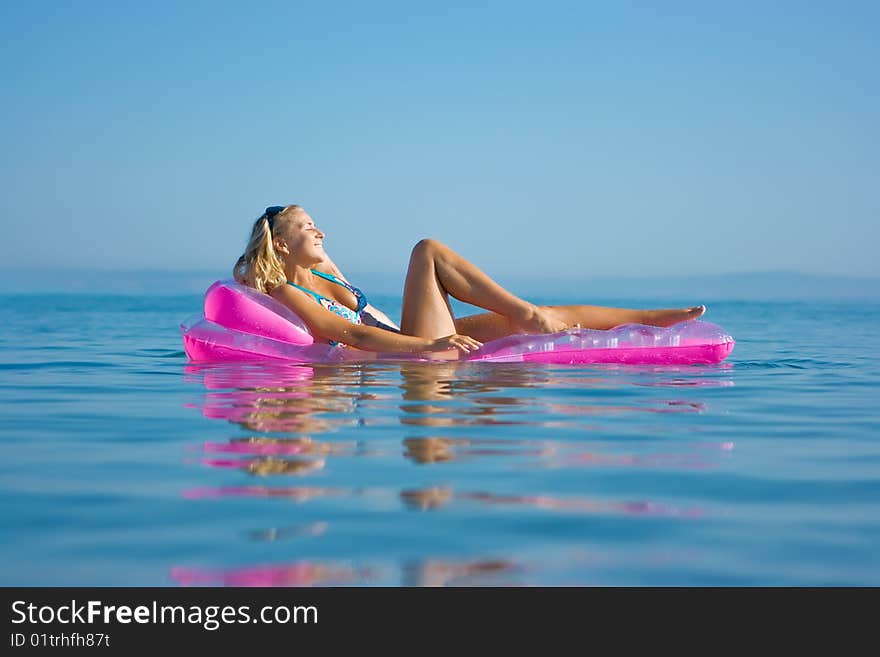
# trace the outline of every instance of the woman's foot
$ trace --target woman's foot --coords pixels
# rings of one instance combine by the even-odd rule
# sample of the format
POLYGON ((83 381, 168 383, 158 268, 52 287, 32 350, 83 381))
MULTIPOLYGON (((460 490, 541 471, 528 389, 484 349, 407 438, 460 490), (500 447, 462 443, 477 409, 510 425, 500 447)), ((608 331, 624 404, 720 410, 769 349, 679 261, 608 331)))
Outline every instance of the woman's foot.
POLYGON ((536 306, 530 303, 521 316, 512 319, 514 326, 526 333, 533 334, 547 334, 556 333, 571 328, 566 322, 556 316, 552 309, 536 306))
POLYGON ((648 310, 644 311, 644 318, 642 323, 649 325, 663 327, 667 327, 683 321, 697 319, 703 315, 706 311, 706 305, 701 305, 688 308, 672 309, 648 310))

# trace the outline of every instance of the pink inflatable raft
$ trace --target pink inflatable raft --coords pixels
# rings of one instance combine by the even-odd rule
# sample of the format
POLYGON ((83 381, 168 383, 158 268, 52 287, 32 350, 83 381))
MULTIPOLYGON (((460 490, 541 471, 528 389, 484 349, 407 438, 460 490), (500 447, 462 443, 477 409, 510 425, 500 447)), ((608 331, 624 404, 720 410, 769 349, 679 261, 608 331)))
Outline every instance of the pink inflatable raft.
MULTIPOLYGON (((181 325, 185 352, 192 362, 218 362, 271 360, 298 363, 329 363, 375 361, 423 361, 438 360, 437 354, 420 354, 378 353, 315 342, 303 321, 284 305, 267 295, 233 281, 215 282, 205 293, 204 315, 191 318, 181 325)), ((555 334, 510 336, 486 343, 478 351, 460 355, 460 360, 487 362, 528 362, 558 364, 588 364, 599 363, 675 365, 688 364, 712 364, 722 362, 733 350, 735 340, 719 326, 699 320, 691 320, 666 328, 627 324, 608 330, 573 329, 555 334)))

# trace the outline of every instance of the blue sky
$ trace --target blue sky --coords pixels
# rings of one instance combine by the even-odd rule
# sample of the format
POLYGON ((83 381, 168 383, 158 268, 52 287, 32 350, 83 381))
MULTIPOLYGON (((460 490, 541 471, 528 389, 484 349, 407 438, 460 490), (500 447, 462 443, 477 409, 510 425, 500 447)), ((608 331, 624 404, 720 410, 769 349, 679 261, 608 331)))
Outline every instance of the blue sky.
POLYGON ((262 3, 9 2, 0 4, 0 54, 3 61, 0 213, 5 234, 0 251, 5 267, 83 267, 228 270, 243 248, 251 223, 266 205, 300 202, 328 234, 326 247, 346 272, 401 272, 416 239, 439 237, 494 274, 537 272, 551 276, 690 275, 786 269, 819 274, 880 275, 876 249, 880 239, 880 4, 871 2, 672 2, 262 3))

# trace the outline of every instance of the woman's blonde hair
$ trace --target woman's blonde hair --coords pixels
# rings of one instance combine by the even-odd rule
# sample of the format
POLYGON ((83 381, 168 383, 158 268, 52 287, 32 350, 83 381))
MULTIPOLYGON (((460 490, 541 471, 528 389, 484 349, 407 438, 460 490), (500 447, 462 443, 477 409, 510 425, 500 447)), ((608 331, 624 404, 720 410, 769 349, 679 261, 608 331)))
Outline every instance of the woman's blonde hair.
POLYGON ((236 281, 265 293, 286 282, 286 276, 283 263, 276 253, 272 237, 273 230, 278 231, 282 221, 286 221, 293 212, 302 210, 301 206, 291 204, 275 214, 266 214, 274 208, 269 208, 255 222, 245 251, 233 267, 233 275, 236 281))

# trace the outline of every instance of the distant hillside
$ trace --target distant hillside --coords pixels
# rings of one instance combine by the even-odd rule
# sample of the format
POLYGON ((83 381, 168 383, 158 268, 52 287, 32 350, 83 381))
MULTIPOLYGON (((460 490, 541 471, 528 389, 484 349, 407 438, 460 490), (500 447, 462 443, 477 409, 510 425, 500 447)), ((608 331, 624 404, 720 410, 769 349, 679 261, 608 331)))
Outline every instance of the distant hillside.
MULTIPOLYGON (((814 275, 791 272, 765 272, 681 277, 602 277, 574 279, 561 277, 529 279, 519 276, 499 276, 498 281, 520 294, 540 299, 591 300, 614 299, 670 299, 699 302, 740 299, 744 300, 853 299, 880 300, 880 278, 814 275)), ((9 269, 1 272, 3 283, 2 292, 18 294, 57 291, 68 293, 118 294, 201 294, 215 279, 229 277, 226 271, 180 271, 134 270, 117 271, 83 270, 26 271, 9 269)), ((370 294, 398 297, 402 294, 402 275, 349 272, 352 281, 370 294)))

